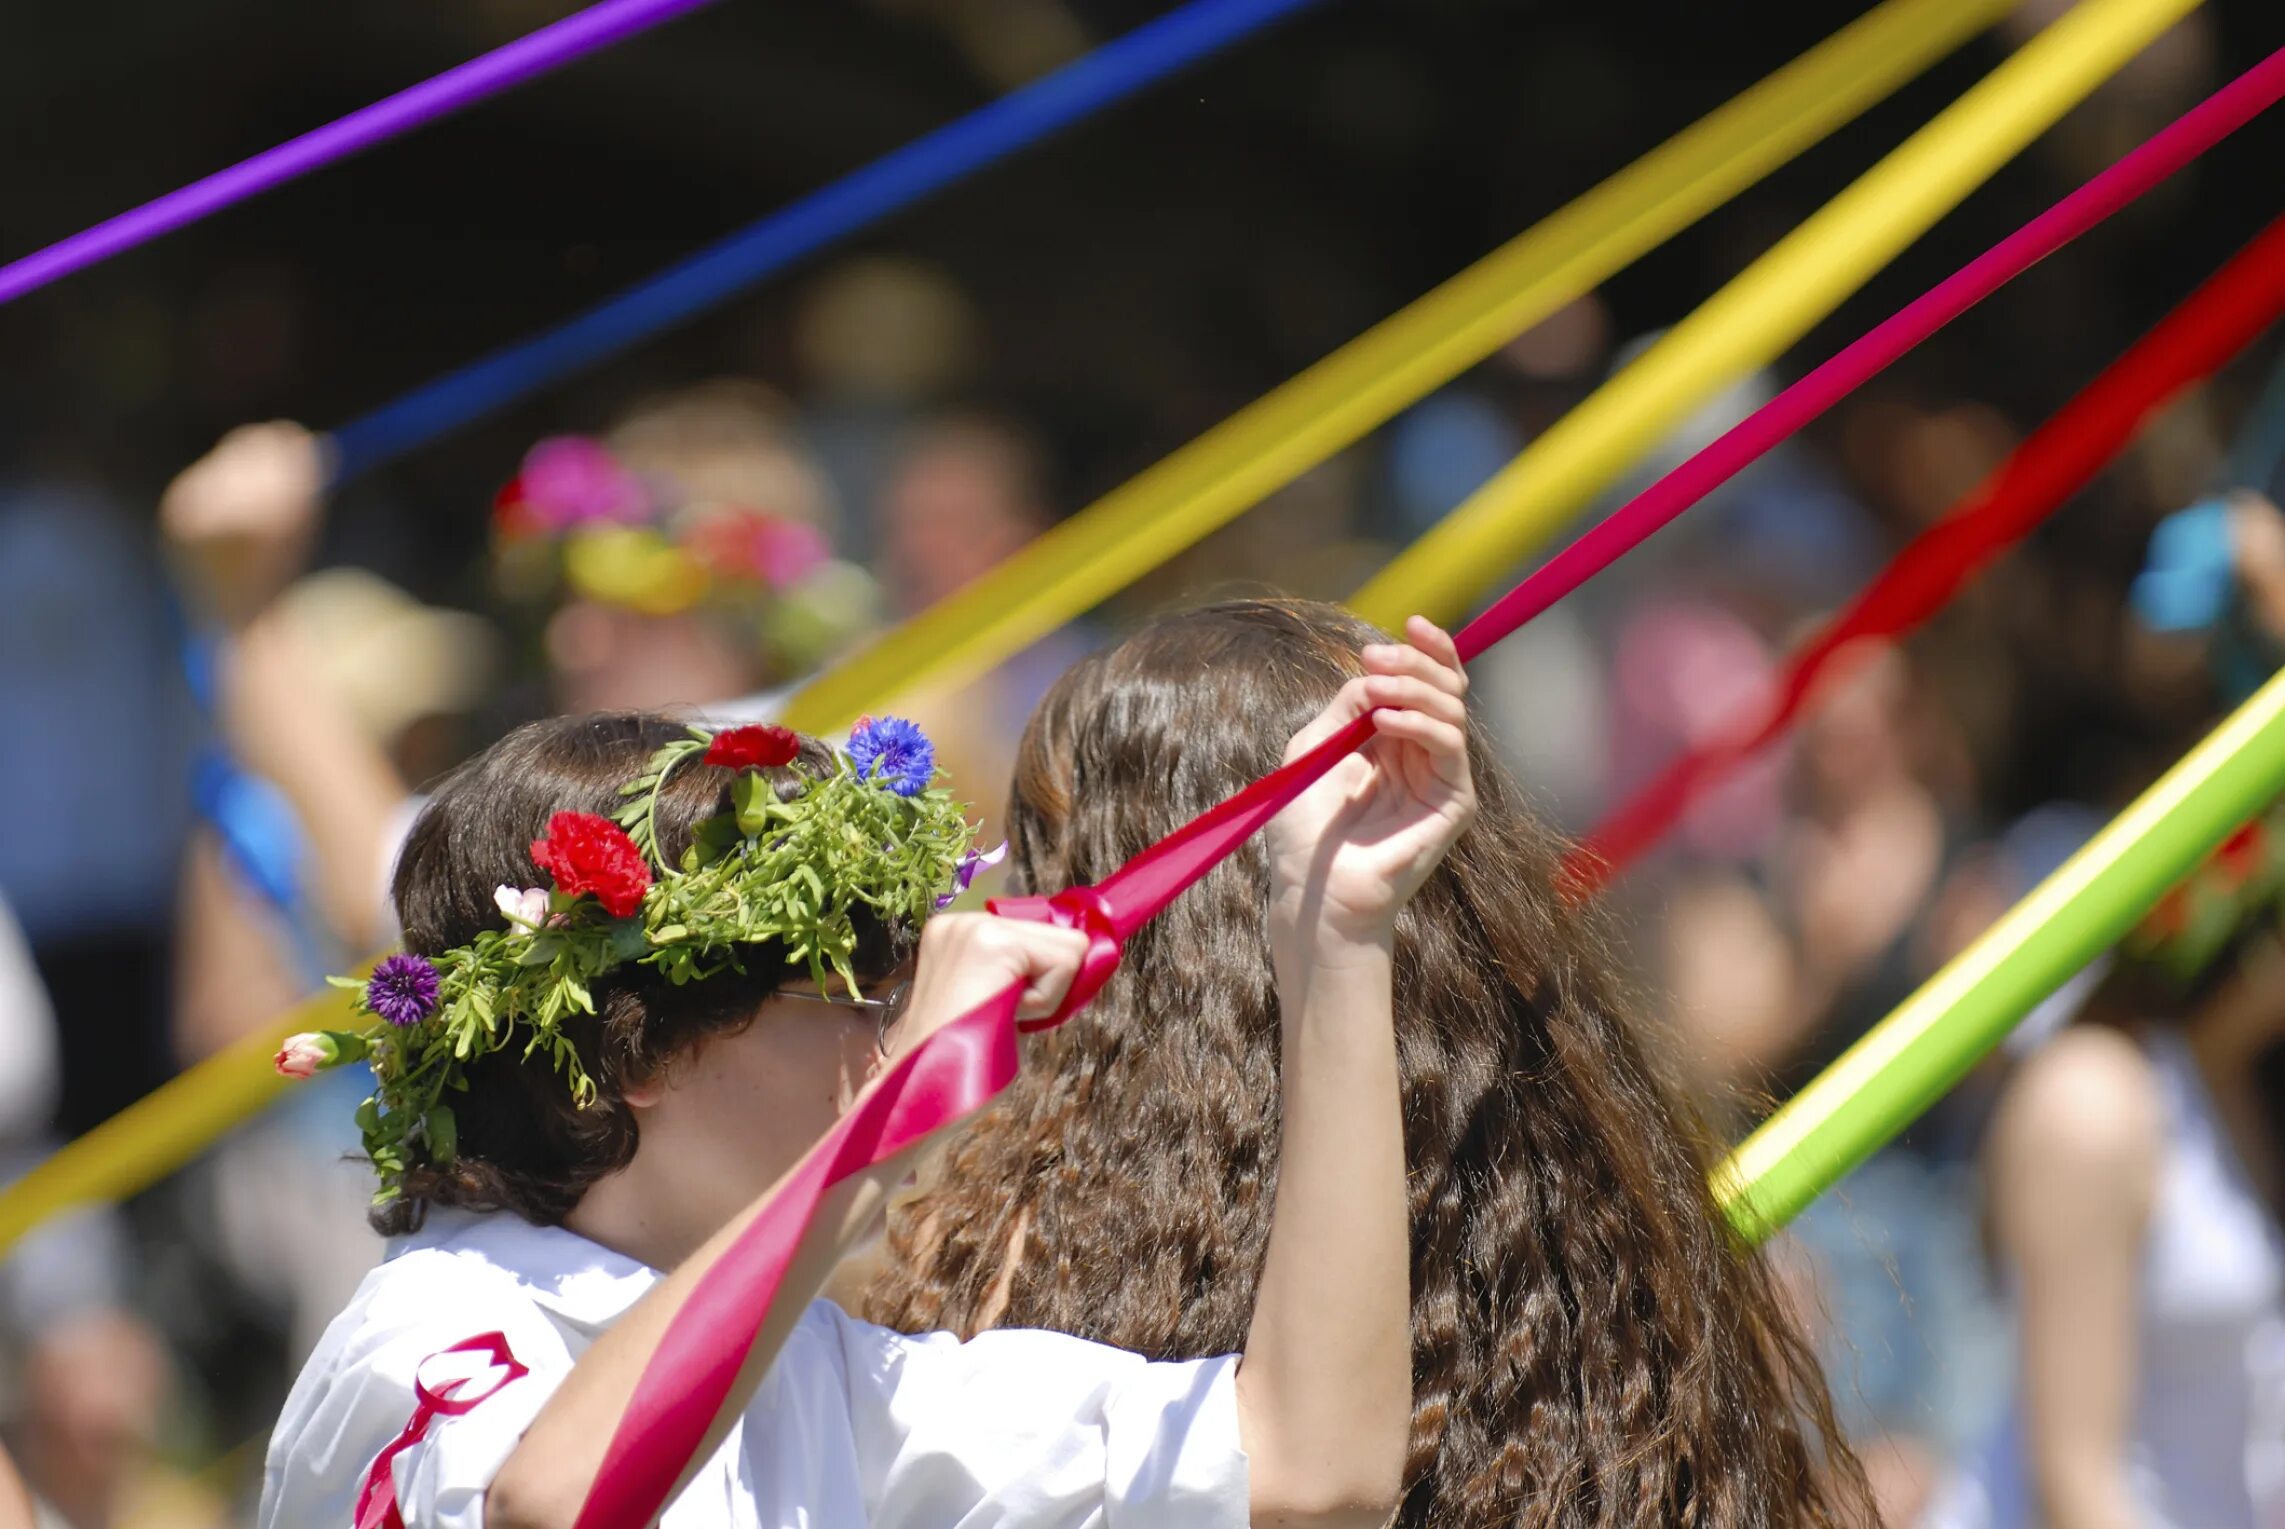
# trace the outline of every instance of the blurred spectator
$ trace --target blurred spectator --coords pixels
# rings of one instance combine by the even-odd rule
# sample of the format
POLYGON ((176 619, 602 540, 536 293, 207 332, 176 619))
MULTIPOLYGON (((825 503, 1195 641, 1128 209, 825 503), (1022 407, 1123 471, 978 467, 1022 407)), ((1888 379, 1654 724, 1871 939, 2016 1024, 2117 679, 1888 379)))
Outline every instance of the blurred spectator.
MULTIPOLYGON (((2085 1021, 2031 1049, 2003 1099, 1989 1145, 1992 1237, 2019 1309, 2022 1343, 2016 1408, 1959 1471, 1930 1520, 1933 1529, 1974 1529, 2043 1522, 2265 1529, 2285 1516, 2285 1095, 2285 1005, 2278 914, 2285 897, 2285 814, 2274 807, 2237 834, 2147 916, 2096 989, 2085 1021)), ((2133 600, 2147 627, 2205 635, 2217 688, 2234 699, 2285 651, 2285 519, 2260 495, 2242 492, 2180 512, 2158 528, 2133 600)))
POLYGON ((94 1313, 75 1319, 44 1335, 26 1368, 22 1451, 31 1484, 56 1522, 68 1529, 136 1529, 143 1525, 203 1529, 223 1523, 223 1503, 159 1463, 160 1434, 174 1387, 171 1359, 157 1337, 145 1324, 118 1313, 94 1313))
MULTIPOLYGON (((0 1268, 0 1337, 16 1362, 6 1394, 8 1429, 37 1487, 40 1529, 103 1529, 122 1521, 125 1504, 149 1481, 153 1448, 167 1398, 163 1342, 146 1322, 124 1310, 129 1262, 120 1218, 113 1212, 92 1211, 59 1218, 27 1235, 0 1268)), ((57 1083, 53 1012, 4 900, 0 900, 0 1180, 14 1175, 46 1129, 57 1083)), ((36 1522, 32 1517, 12 1518, 23 1489, 0 1455, 0 1524, 36 1522)))
POLYGON ((898 455, 879 503, 883 574, 897 613, 908 616, 935 604, 984 574, 1040 534, 1052 520, 1039 446, 1007 422, 980 414, 954 414, 931 420, 909 436, 898 455))
MULTIPOLYGON (((1723 606, 1671 584, 1623 614, 1612 644, 1611 779, 1622 797, 1648 783, 1677 755, 1712 744, 1774 702, 1775 657, 1757 632, 1723 606)), ((1740 861, 1764 851, 1779 828, 1790 749, 1777 745, 1740 764, 1687 811, 1670 838, 1673 849, 1740 861)))
POLYGON ((2144 921, 2087 1019, 2058 1035, 2024 1062, 2003 1103, 1990 1140, 1992 1236, 2019 1310, 2023 1343, 2016 1409, 1964 1468, 1931 1522, 1939 1528, 2049 1524, 2267 1529, 2285 1510, 2285 1160, 2278 1062, 2285 1053, 2285 948, 2278 943, 2278 904, 2285 891, 2285 816, 2273 811, 2244 829, 2144 921))
MULTIPOLYGON (((774 394, 724 380, 637 407, 603 442, 560 436, 536 447, 497 504, 499 583, 540 625, 551 700, 564 710, 702 708, 740 716, 770 709, 770 694, 860 633, 872 617, 870 581, 829 554, 836 511, 822 478, 791 437, 774 394)), ((379 894, 412 805, 402 769, 389 756, 421 717, 467 705, 481 686, 482 655, 468 648, 473 629, 408 605, 371 581, 335 578, 294 600, 283 596, 317 538, 324 470, 317 441, 297 426, 277 424, 239 429, 175 480, 161 504, 161 522, 224 638, 218 662, 218 725, 237 760, 281 791, 307 841, 319 914, 345 951, 378 945, 388 917, 379 894), (343 625, 361 631, 353 651, 343 625), (392 683, 375 684, 378 663, 392 683)), ((403 763, 426 771, 446 761, 414 750, 403 763)))
MULTIPOLYGON (((370 1079, 353 1068, 296 1091, 264 1118, 227 1140, 201 1169, 213 1210, 192 1228, 238 1283, 277 1316, 294 1353, 306 1350, 380 1254, 359 1208, 369 1171, 354 1159, 356 1136, 344 1124, 370 1079)), ((291 671, 304 677, 305 716, 330 715, 394 765, 397 778, 425 779, 456 759, 457 719, 477 707, 497 679, 497 641, 486 623, 465 614, 430 610, 373 575, 342 567, 306 576, 277 597, 270 617, 291 671)), ((177 1048, 194 1061, 272 1023, 324 977, 362 953, 326 928, 305 928, 316 910, 267 895, 213 830, 194 835, 183 876, 174 1021, 177 1048)), ((379 851, 369 859, 368 899, 382 896, 387 868, 379 851)), ((299 826, 285 823, 286 853, 304 848, 299 826)), ((299 876, 299 864, 285 868, 287 883, 299 876)))
POLYGON ((879 551, 882 533, 874 518, 899 447, 920 416, 972 385, 978 366, 978 321, 965 294, 938 269, 910 258, 871 256, 842 261, 807 289, 795 317, 795 352, 803 382, 802 428, 842 503, 855 511, 840 531, 844 556, 869 564, 879 551))
MULTIPOLYGON (((877 507, 882 575, 897 614, 912 616, 957 593, 1042 534, 1054 521, 1045 452, 1026 432, 1005 419, 980 412, 940 414, 916 427, 900 444, 877 507)), ((961 793, 996 824, 1021 733, 1039 696, 1086 648, 1085 638, 1066 627, 1035 642, 982 679, 947 692, 934 689, 896 703, 915 714, 936 741, 940 760, 961 793)))
POLYGON ((871 581, 832 553, 841 517, 829 486, 792 431, 788 409, 776 395, 756 384, 719 379, 639 405, 598 443, 562 436, 536 446, 498 506, 497 573, 510 598, 542 613, 553 705, 566 712, 720 706, 797 680, 868 627, 875 614, 871 581))
POLYGON ((1777 886, 1801 939, 1806 987, 1817 1007, 1830 1013, 1836 1043, 1851 1039, 1909 993, 1915 982, 1913 935, 1924 908, 1940 882, 1951 854, 1951 827, 1915 768, 1915 695, 1909 665, 1895 649, 1873 645, 1845 658, 1797 734, 1796 757, 1800 815, 1787 829, 1777 849, 1777 886))
POLYGON ((88 1128, 164 1080, 168 1072, 163 1026, 169 890, 187 822, 188 700, 162 588, 148 554, 111 504, 83 490, 51 484, 0 486, 0 697, 5 697, 8 724, 0 729, 0 800, 9 804, 8 827, 0 836, 0 884, 29 942, 57 1018, 62 1065, 58 1125, 67 1135, 88 1128))
POLYGON ((1791 939, 1762 894, 1740 875, 1700 870, 1669 890, 1663 908, 1661 985, 1669 997, 1684 1064, 1710 1114, 1733 1127, 1767 1100, 1770 1089, 1803 1043, 1803 1029, 1817 1017, 1803 1008, 1798 958, 1791 939))
POLYGON ((393 767, 358 726, 339 695, 313 676, 313 656, 278 612, 279 597, 301 572, 318 535, 324 468, 319 442, 295 425, 274 423, 240 428, 174 480, 160 503, 160 521, 196 604, 216 633, 213 688, 214 724, 236 762, 283 792, 310 850, 312 909, 348 948, 365 948, 381 937, 373 891, 386 866, 382 848, 405 790, 393 767))

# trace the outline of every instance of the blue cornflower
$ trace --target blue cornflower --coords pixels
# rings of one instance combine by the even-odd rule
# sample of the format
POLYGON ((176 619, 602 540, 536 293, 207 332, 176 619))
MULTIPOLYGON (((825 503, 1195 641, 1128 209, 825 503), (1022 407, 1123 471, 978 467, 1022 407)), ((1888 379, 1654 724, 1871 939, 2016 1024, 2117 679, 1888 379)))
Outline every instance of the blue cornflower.
POLYGON ((923 731, 912 721, 894 717, 884 717, 859 725, 850 735, 847 751, 859 779, 874 781, 897 794, 909 797, 925 792, 934 780, 935 766, 933 745, 923 731))

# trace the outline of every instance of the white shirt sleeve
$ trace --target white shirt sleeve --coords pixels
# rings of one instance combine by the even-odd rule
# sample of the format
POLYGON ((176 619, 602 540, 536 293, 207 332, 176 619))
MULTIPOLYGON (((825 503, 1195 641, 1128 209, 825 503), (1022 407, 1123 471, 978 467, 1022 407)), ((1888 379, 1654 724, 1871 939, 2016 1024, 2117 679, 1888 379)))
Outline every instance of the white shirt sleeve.
POLYGON ((1248 1463, 1239 1439, 1234 1389, 1237 1356, 1184 1363, 1151 1363, 1140 1356, 1056 1333, 1020 1330, 987 1333, 965 1343, 946 1333, 914 1338, 856 1320, 821 1302, 815 1310, 836 1326, 845 1361, 852 1431, 875 1526, 956 1526, 961 1529, 1244 1529, 1249 1521, 1248 1463))
POLYGON ((405 1430, 417 1411, 416 1374, 436 1393, 460 1379, 464 1394, 485 1398, 464 1415, 435 1414, 421 1439, 395 1454, 391 1466, 406 1529, 482 1529, 484 1491, 571 1365, 563 1337, 536 1306, 516 1292, 470 1282, 455 1286, 428 1279, 396 1281, 369 1280, 342 1318, 329 1330, 288 1400, 271 1442, 260 1521, 264 1529, 348 1529, 360 1486, 377 1456, 405 1430), (442 1354, 458 1342, 499 1331, 510 1353, 528 1372, 493 1389, 499 1375, 482 1356, 442 1354))
MULTIPOLYGON (((543 1371, 536 1370, 504 1385, 464 1415, 436 1415, 425 1439, 397 1455, 394 1465, 400 1511, 408 1529, 483 1529, 485 1492, 564 1377, 565 1369, 543 1371)), ((452 1373, 441 1360, 424 1371, 435 1390, 439 1373, 452 1373)), ((480 1374, 470 1382, 476 1394, 482 1394, 493 1382, 480 1374)))
POLYGON ((33 958, 4 896, 0 896, 0 1142, 30 1141, 46 1128, 60 1084, 55 1016, 33 958))

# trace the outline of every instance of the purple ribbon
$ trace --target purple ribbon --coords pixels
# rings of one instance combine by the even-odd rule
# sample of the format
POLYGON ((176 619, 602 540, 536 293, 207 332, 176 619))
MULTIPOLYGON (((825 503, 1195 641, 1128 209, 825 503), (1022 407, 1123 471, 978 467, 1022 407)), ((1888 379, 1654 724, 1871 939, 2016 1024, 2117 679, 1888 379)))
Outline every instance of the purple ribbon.
POLYGON ((65 276, 467 106, 707 3, 712 0, 602 0, 595 5, 376 103, 0 267, 0 304, 5 304, 65 276))

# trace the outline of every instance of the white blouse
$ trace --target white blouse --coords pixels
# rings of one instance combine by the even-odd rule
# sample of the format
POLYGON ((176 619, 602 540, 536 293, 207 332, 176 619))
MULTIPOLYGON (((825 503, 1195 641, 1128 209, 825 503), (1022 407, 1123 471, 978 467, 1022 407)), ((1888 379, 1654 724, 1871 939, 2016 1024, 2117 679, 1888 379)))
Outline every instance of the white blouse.
MULTIPOLYGON (((1249 1482, 1234 1409, 1235 1357, 1166 1364, 1056 1333, 1004 1330, 964 1342, 944 1333, 916 1339, 856 1320, 820 1300, 803 1315, 742 1418, 659 1521, 663 1529, 826 1529, 871 1525, 916 1529, 1245 1529, 1249 1482)), ((659 1280, 657 1272, 564 1230, 536 1227, 513 1216, 435 1212, 421 1235, 397 1241, 328 1330, 298 1377, 269 1445, 259 1523, 263 1529, 349 1529, 367 1466, 404 1430, 415 1409, 414 1374, 424 1360, 466 1339, 497 1330, 528 1374, 505 1384, 464 1415, 435 1417, 425 1437, 394 1458, 397 1498, 408 1529, 478 1529, 486 1487, 578 1355, 659 1280)), ((480 1395, 493 1380, 477 1374, 465 1394, 480 1395)), ((435 1364, 423 1373, 433 1391, 442 1383, 435 1364)), ((465 1359, 442 1380, 469 1373, 465 1359)))

